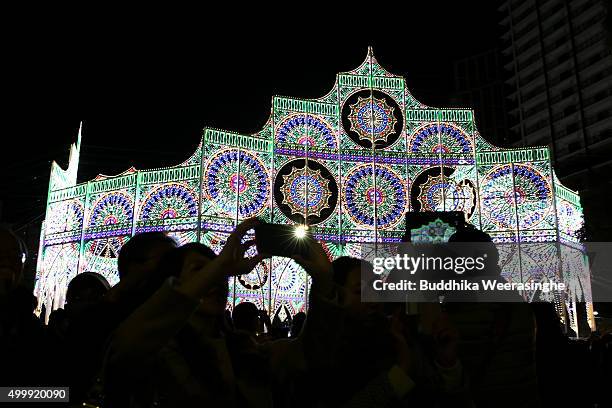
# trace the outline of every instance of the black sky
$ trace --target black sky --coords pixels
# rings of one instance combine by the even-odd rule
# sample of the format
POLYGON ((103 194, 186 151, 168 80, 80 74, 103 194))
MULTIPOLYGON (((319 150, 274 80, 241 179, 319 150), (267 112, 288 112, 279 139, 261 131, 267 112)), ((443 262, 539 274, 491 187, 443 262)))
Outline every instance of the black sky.
POLYGON ((274 18, 269 21, 237 22, 233 16, 190 15, 167 17, 109 18, 100 23, 75 18, 30 30, 23 26, 11 39, 10 50, 5 52, 6 67, 4 100, 7 107, 1 130, 2 155, 0 193, 3 206, 1 220, 20 225, 43 214, 51 159, 66 165, 68 146, 75 139, 80 119, 84 124, 79 182, 89 179, 98 173, 115 174, 131 166, 146 168, 174 165, 188 157, 199 143, 202 127, 209 126, 246 133, 258 131, 270 114, 272 94, 308 98, 324 96, 332 86, 337 72, 353 69, 364 60, 368 45, 373 45, 377 60, 392 73, 403 75, 415 97, 428 105, 447 106, 453 90, 453 61, 493 48, 499 36, 497 2, 478 2, 471 9, 463 2, 429 2, 424 8, 386 13, 380 16, 363 12, 354 18, 347 16, 333 17, 313 10, 304 13, 304 21, 297 22, 290 16, 274 18))

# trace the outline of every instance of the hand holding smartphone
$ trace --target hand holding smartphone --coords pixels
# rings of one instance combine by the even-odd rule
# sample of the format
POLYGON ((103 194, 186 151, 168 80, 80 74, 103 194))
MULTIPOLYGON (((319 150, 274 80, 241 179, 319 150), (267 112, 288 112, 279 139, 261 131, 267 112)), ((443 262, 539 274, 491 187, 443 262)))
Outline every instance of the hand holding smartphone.
POLYGON ((255 227, 255 241, 258 252, 274 256, 291 257, 294 255, 299 255, 305 258, 308 257, 310 245, 313 238, 306 226, 262 223, 255 227))

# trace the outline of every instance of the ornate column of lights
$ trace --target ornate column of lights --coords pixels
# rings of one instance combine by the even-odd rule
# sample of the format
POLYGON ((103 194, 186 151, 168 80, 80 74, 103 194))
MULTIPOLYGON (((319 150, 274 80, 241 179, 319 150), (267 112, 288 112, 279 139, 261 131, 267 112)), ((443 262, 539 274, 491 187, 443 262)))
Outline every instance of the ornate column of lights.
MULTIPOLYGON (((271 136, 271 147, 270 164, 271 174, 276 174, 276 166, 275 159, 276 151, 275 147, 276 135, 275 109, 276 110, 275 98, 273 97, 270 116, 271 136)), ((272 288, 273 261, 271 258, 264 261, 269 265, 269 277, 266 283, 268 287, 268 296, 267 312, 269 316, 272 316, 273 311, 272 306, 272 288)), ((267 221, 271 223, 274 221, 274 213, 275 209, 274 202, 274 179, 270 176, 268 183, 270 193, 269 198, 269 206, 271 210, 267 221)))
MULTIPOLYGON (((555 243, 557 258, 557 275, 560 281, 564 281, 563 273, 562 272, 563 266, 561 251, 561 246, 558 215, 556 200, 557 195, 556 192, 556 186, 554 180, 554 174, 551 160, 551 156, 549 152, 548 162, 548 166, 550 177, 551 186, 553 201, 553 209, 555 216, 555 243)), ((560 317, 563 322, 564 327, 564 331, 567 331, 568 324, 566 315, 565 308, 562 308, 560 317)), ((565 299, 560 300, 565 304, 565 299)), ((562 296, 565 297, 565 292, 562 296)))
MULTIPOLYGON (((309 188, 310 182, 309 158, 310 132, 309 134, 310 124, 309 119, 311 114, 309 106, 307 105, 305 111, 306 123, 305 125, 306 139, 304 151, 305 153, 305 164, 304 168, 306 173, 305 178, 305 205, 304 226, 309 229, 309 223, 308 218, 309 214, 310 196, 309 188)), ((303 275, 306 291, 305 289, 304 300, 307 306, 308 302, 308 275, 307 273, 303 275)), ((323 188, 323 183, 321 187, 323 188)))
MULTIPOLYGON (((241 147, 238 143, 237 150, 237 168, 235 182, 236 182, 235 193, 235 208, 234 227, 238 224, 239 220, 240 197, 239 196, 241 185, 241 175, 240 171, 241 165, 241 147)), ((233 304, 232 308, 236 306, 236 285, 238 278, 235 276, 233 276, 233 292, 232 296, 233 304)))
MULTIPOLYGON (((474 205, 476 210, 478 211, 478 228, 481 229, 483 228, 482 218, 481 197, 480 181, 479 170, 479 156, 477 153, 476 143, 475 118, 476 117, 472 117, 471 123, 471 130, 472 143, 471 154, 474 159, 474 172, 476 181, 475 196, 475 201, 474 205)), ((468 221, 466 218, 466 222, 468 221)))
POLYGON ((202 139, 200 146, 199 169, 198 186, 199 184, 198 197, 198 203, 197 208, 198 212, 197 219, 197 228, 196 235, 198 244, 202 242, 202 214, 204 210, 202 202, 203 202, 204 178, 204 132, 203 130, 202 139))
POLYGON ((516 197, 517 191, 516 187, 515 170, 515 165, 513 161, 510 165, 511 172, 512 190, 512 196, 513 208, 515 219, 516 226, 514 233, 518 248, 519 269, 519 273, 520 281, 523 282, 522 259, 521 248, 522 240, 520 226, 520 220, 518 214, 518 209, 516 197))
POLYGON ((134 208, 132 222, 131 235, 129 236, 134 236, 136 232, 137 221, 139 217, 140 210, 140 190, 141 178, 142 172, 137 170, 135 180, 136 178, 136 184, 134 198, 134 205, 133 203, 134 208))
POLYGON ((441 112, 438 108, 436 111, 436 126, 438 142, 437 151, 438 158, 440 170, 440 177, 442 184, 442 211, 446 211, 446 194, 447 186, 445 182, 444 165, 443 147, 441 128, 441 112))
POLYGON ((368 84, 370 95, 370 102, 369 106, 370 116, 370 139, 371 145, 372 165, 373 169, 372 173, 373 181, 373 198, 374 216, 373 221, 374 225, 374 251, 377 252, 378 248, 378 218, 377 220, 378 212, 378 196, 376 170, 376 141, 374 133, 374 127, 375 123, 374 114, 373 78, 372 67, 372 55, 369 51, 368 60, 368 84))
MULTIPOLYGON (((344 196, 344 192, 342 187, 344 175, 343 170, 343 151, 340 136, 340 129, 342 126, 342 111, 340 91, 340 81, 336 80, 334 87, 337 95, 337 111, 335 116, 337 132, 337 138, 336 150, 338 163, 337 168, 338 182, 340 187, 338 189, 338 204, 342 209, 344 196)), ((341 211, 338 211, 337 219, 338 223, 337 238, 338 246, 344 253, 346 249, 346 240, 343 233, 344 229, 343 221, 341 211)))
POLYGON ((77 266, 77 270, 80 274, 80 272, 84 272, 83 267, 84 257, 85 235, 86 221, 90 215, 90 209, 89 205, 91 198, 91 181, 86 182, 86 191, 84 200, 83 219, 81 225, 81 232, 79 248, 79 256, 77 266))

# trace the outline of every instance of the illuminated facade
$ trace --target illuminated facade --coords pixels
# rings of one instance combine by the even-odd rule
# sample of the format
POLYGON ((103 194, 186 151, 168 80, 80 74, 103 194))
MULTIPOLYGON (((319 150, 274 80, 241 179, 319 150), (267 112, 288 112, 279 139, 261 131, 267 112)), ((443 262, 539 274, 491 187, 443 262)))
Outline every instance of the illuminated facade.
MULTIPOLYGON (((344 255, 361 256, 360 242, 397 242, 404 233, 405 212, 462 210, 469 222, 490 234, 497 242, 539 242, 543 249, 523 256, 520 270, 506 272, 510 280, 563 279, 551 263, 556 241, 578 246, 577 231, 582 227, 582 211, 578 195, 561 185, 552 171, 548 147, 509 150, 492 146, 478 134, 471 109, 443 109, 428 107, 414 99, 402 78, 389 73, 378 64, 370 49, 365 61, 354 70, 337 75, 336 83, 327 95, 313 100, 274 96, 270 118, 261 131, 249 136, 206 127, 196 152, 182 164, 168 168, 141 171, 132 168, 117 176, 99 176, 86 183, 76 184, 80 138, 72 148, 69 168, 63 171, 55 162, 52 167, 46 216, 41 235, 36 294, 47 311, 63 306, 66 284, 78 273, 89 270, 101 273, 112 283, 117 283, 116 260, 119 249, 132 235, 147 231, 166 231, 181 243, 200 241, 218 252, 239 219, 256 216, 275 223, 307 223, 332 258, 344 255)), ((263 261, 251 274, 231 279, 228 306, 247 300, 282 317, 306 309, 309 279, 297 265, 285 257, 263 261)), ((572 298, 565 300, 570 309, 570 320, 575 320, 572 298)), ((590 290, 588 273, 582 277, 582 287, 590 290)))

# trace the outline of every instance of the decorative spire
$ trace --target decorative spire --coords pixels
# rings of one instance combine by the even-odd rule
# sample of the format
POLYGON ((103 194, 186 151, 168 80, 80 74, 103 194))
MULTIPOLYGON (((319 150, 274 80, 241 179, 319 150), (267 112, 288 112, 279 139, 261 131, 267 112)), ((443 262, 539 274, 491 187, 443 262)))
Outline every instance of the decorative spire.
POLYGON ((79 126, 79 130, 77 136, 77 142, 70 144, 68 167, 64 171, 56 161, 52 161, 49 187, 49 191, 52 191, 69 187, 76 185, 80 154, 80 148, 82 132, 82 120, 79 126))
POLYGON ((374 46, 369 45, 368 47, 367 56, 370 58, 374 58, 373 47, 374 46))
POLYGON ((78 134, 77 136, 76 147, 77 151, 81 152, 80 151, 81 140, 82 134, 82 129, 83 121, 80 121, 78 134))

